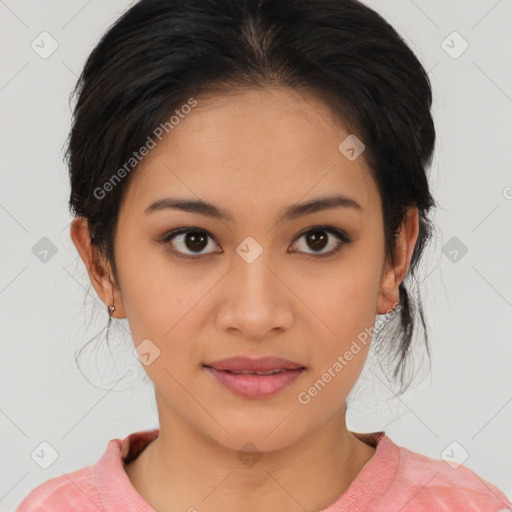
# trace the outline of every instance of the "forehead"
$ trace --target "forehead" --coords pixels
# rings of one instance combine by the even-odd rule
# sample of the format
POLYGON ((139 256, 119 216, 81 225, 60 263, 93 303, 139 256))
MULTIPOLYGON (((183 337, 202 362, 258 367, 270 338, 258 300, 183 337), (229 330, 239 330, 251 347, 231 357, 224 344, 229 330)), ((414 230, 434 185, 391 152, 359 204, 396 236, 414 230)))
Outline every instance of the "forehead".
POLYGON ((380 205, 379 195, 364 158, 364 153, 354 160, 349 160, 338 147, 350 134, 340 118, 315 96, 285 88, 243 91, 235 94, 198 97, 196 106, 180 117, 179 121, 143 159, 132 176, 123 200, 141 211, 150 203, 167 195, 201 199, 224 207, 240 215, 254 215, 259 207, 280 209, 284 206, 338 193, 354 198, 366 213, 380 205))

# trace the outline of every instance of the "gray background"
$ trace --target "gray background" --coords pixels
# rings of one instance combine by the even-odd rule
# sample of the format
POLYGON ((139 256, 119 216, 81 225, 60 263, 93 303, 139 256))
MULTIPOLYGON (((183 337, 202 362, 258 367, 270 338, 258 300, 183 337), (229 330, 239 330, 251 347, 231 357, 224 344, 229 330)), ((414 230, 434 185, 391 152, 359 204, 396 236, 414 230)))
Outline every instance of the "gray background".
MULTIPOLYGON (((98 338, 90 346, 101 347, 84 355, 84 375, 75 367, 75 351, 106 327, 108 315, 90 285, 83 265, 69 237, 68 180, 61 153, 70 125, 68 98, 85 59, 106 29, 131 3, 124 1, 0 1, 0 94, 2 155, 0 209, 3 251, 0 270, 1 344, 0 448, 1 452, 0 511, 13 510, 31 489, 48 479, 97 462, 109 440, 159 425, 152 389, 131 349, 127 322, 122 319, 111 332, 113 359, 98 338), (45 470, 30 457, 43 440, 51 444, 60 456, 45 470), (40 52, 51 50, 52 41, 45 31, 56 41, 57 49, 44 59, 40 52)), ((428 71, 434 90, 434 116, 438 138, 430 182, 440 207, 434 215, 440 233, 426 253, 419 279, 430 331, 432 350, 432 372, 424 364, 414 387, 398 399, 376 365, 372 352, 349 403, 348 427, 361 432, 384 430, 396 443, 433 458, 442 458, 451 450, 465 465, 512 497, 512 342, 511 338, 512 316, 512 162, 510 138, 512 131, 512 68, 505 64, 512 52, 512 4, 510 0, 453 1, 435 0, 374 0, 365 2, 384 16, 406 40, 428 71)))

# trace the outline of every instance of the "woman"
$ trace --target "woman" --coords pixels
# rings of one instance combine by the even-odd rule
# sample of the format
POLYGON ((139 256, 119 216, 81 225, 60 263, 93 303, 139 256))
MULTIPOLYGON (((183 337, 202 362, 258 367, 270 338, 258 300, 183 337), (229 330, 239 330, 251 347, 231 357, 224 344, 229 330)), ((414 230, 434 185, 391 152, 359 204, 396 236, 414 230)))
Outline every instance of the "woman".
POLYGON ((397 358, 395 373, 405 389, 405 367, 417 320, 404 279, 413 275, 433 228, 427 213, 435 206, 426 175, 434 151, 435 133, 431 112, 431 87, 425 70, 395 30, 375 12, 355 0, 191 0, 140 0, 110 28, 89 57, 77 85, 77 100, 67 154, 71 179, 72 238, 97 293, 112 317, 128 319, 137 355, 153 384, 161 427, 112 440, 98 463, 43 483, 24 500, 17 511, 42 510, 168 511, 189 510, 362 511, 511 510, 505 494, 464 466, 430 458, 396 445, 383 431, 363 434, 346 429, 346 399, 361 373, 377 324, 389 330, 388 348, 397 358))

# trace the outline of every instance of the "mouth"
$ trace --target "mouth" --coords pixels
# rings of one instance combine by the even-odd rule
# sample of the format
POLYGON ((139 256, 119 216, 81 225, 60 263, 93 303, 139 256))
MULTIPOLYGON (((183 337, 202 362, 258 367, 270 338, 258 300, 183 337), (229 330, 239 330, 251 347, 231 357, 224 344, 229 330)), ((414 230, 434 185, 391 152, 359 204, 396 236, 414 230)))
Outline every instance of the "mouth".
POLYGON ((203 364, 203 368, 208 371, 215 381, 236 395, 251 399, 266 398, 277 394, 289 387, 298 379, 300 375, 306 371, 306 367, 301 367, 293 369, 286 369, 278 368, 264 371, 246 370, 222 370, 203 364))
POLYGON ((273 356, 260 357, 256 358, 239 355, 207 363, 204 366, 210 367, 219 370, 230 371, 234 373, 242 372, 249 372, 253 373, 283 370, 297 370, 295 369, 306 368, 299 363, 281 357, 273 356))
POLYGON ((263 376, 272 375, 292 371, 305 370, 305 367, 301 367, 294 369, 275 369, 264 371, 242 370, 234 371, 236 370, 218 369, 207 365, 203 365, 203 367, 236 375, 254 375, 263 376))

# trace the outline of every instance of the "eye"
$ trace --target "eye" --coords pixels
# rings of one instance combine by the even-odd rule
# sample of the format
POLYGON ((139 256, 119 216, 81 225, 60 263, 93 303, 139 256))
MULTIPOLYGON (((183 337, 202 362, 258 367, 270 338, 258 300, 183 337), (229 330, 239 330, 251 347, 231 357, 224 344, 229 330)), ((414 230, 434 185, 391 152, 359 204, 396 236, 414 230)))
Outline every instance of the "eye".
MULTIPOLYGON (((181 257, 195 259, 204 254, 204 249, 212 245, 207 240, 213 240, 213 238, 207 231, 196 228, 180 228, 169 233, 162 239, 162 243, 167 243, 172 241, 173 246, 177 247, 177 250, 173 249, 170 249, 171 252, 181 257), (191 251, 191 253, 186 253, 187 249, 191 251)), ((220 251, 209 251, 212 252, 222 252, 220 251)))
MULTIPOLYGON (((168 233, 161 239, 161 243, 171 245, 170 252, 182 258, 197 259, 203 255, 215 252, 222 252, 222 250, 205 251, 208 248, 217 245, 211 234, 204 230, 199 228, 189 227, 184 227, 172 231, 168 233)), ((299 240, 304 239, 306 245, 312 248, 313 252, 301 251, 311 255, 316 258, 321 258, 337 254, 341 249, 343 245, 350 243, 352 241, 346 233, 333 227, 320 225, 312 227, 298 236, 295 240, 299 240), (330 247, 330 249, 322 252, 326 247, 330 247)), ((300 245, 296 241, 294 245, 300 245)))
POLYGON ((329 226, 315 226, 300 235, 296 240, 304 239, 306 245, 312 248, 313 252, 307 253, 319 258, 325 257, 337 254, 341 249, 343 245, 350 243, 351 239, 342 231, 329 226), (330 247, 330 249, 320 253, 325 247, 330 247))

